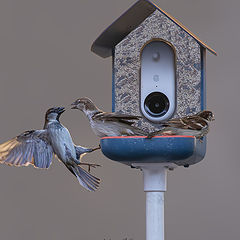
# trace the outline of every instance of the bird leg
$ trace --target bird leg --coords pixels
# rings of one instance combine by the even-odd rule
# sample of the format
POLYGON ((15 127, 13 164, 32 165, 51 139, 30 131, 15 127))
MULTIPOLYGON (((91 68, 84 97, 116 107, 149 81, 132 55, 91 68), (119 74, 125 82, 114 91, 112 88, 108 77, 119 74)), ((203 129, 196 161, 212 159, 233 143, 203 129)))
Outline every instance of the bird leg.
POLYGON ((161 132, 159 131, 153 131, 155 132, 151 132, 147 135, 146 139, 150 139, 155 136, 159 134, 161 132))
POLYGON ((98 164, 96 164, 92 163, 94 164, 88 163, 84 163, 78 160, 73 158, 72 160, 76 163, 75 164, 79 165, 77 166, 84 165, 88 166, 88 172, 90 172, 90 168, 93 167, 93 168, 100 167, 102 166, 98 164))
POLYGON ((84 165, 88 166, 88 171, 90 174, 91 166, 92 168, 101 167, 101 165, 97 164, 92 163, 94 164, 88 163, 84 163, 81 162, 77 164, 80 165, 84 165))
POLYGON ((100 143, 99 146, 95 148, 92 149, 92 151, 94 151, 100 149, 101 149, 100 143))
POLYGON ((197 141, 198 139, 200 143, 203 143, 203 136, 199 135, 201 136, 196 137, 197 141))
POLYGON ((95 148, 85 148, 84 151, 87 152, 91 152, 101 149, 100 143, 99 146, 95 148))
POLYGON ((176 135, 172 132, 174 131, 168 130, 163 129, 161 130, 149 133, 146 138, 147 139, 151 139, 153 137, 158 135, 161 136, 176 135))

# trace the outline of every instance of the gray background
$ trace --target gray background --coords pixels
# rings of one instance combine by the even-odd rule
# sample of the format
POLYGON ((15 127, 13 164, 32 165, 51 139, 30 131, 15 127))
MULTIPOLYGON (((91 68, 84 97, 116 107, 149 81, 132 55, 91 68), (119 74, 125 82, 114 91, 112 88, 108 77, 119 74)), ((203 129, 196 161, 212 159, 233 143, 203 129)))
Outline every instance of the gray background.
MULTIPOLYGON (((90 46, 95 39, 108 25, 133 4, 133 0, 112 1, 108 0, 0 0, 0 107, 1 111, 0 140, 2 142, 26 130, 42 128, 45 111, 50 107, 56 105, 67 105, 77 98, 83 96, 89 96, 104 110, 111 111, 111 59, 102 59, 90 52, 90 46)), ((187 169, 179 168, 168 174, 168 190, 166 194, 166 239, 191 240, 212 239, 210 240, 240 239, 240 200, 239 175, 240 163, 238 155, 239 141, 238 121, 240 116, 239 105, 239 91, 240 87, 239 74, 240 65, 239 50, 240 35, 239 26, 239 12, 240 2, 236 0, 163 0, 154 2, 179 20, 194 33, 218 52, 218 58, 208 52, 207 57, 207 106, 216 114, 216 120, 212 125, 208 138, 208 149, 204 161, 187 169)), ((100 151, 84 157, 85 161, 96 162, 104 166, 93 172, 102 179, 101 189, 95 193, 90 193, 84 190, 62 164, 55 160, 49 170, 37 170, 32 167, 18 168, 0 165, 0 240, 57 239, 102 239, 121 240, 126 237, 141 240, 145 239, 145 200, 141 173, 126 166, 107 160, 100 151)), ((98 146, 98 140, 92 132, 85 117, 79 111, 70 111, 62 116, 62 121, 70 130, 76 143, 86 146, 98 146)))

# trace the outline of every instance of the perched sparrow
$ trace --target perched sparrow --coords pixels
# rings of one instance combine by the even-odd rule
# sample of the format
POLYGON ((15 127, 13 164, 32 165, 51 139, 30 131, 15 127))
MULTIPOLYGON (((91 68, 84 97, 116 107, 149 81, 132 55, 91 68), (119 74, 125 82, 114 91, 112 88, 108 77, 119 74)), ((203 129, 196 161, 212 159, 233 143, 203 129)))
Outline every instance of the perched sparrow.
POLYGON ((184 118, 171 119, 165 122, 161 123, 164 128, 158 131, 153 132, 148 135, 148 139, 156 135, 187 135, 194 136, 198 139, 202 138, 204 136, 208 133, 209 129, 209 127, 208 122, 211 121, 215 120, 214 117, 213 113, 210 111, 204 110, 194 115, 183 117, 184 118))
POLYGON ((82 186, 90 191, 96 190, 99 186, 100 180, 89 173, 78 165, 86 165, 90 167, 95 167, 100 165, 79 162, 84 153, 91 152, 100 148, 92 149, 74 145, 70 134, 67 128, 64 127, 59 121, 60 115, 66 110, 62 107, 58 107, 56 108, 51 108, 46 112, 44 130, 36 130, 26 131, 18 136, 0 145, 0 162, 16 166, 26 166, 30 164, 37 168, 49 168, 54 153, 61 160, 71 173, 76 176, 79 182, 82 186))
POLYGON ((117 113, 110 113, 104 112, 96 107, 92 101, 88 98, 84 97, 76 100, 72 105, 72 109, 78 109, 85 113, 88 118, 93 131, 98 137, 115 136, 119 136, 142 135, 148 135, 144 131, 136 127, 132 126, 135 122, 132 120, 137 120, 141 118, 140 116, 134 116, 125 114, 117 113))

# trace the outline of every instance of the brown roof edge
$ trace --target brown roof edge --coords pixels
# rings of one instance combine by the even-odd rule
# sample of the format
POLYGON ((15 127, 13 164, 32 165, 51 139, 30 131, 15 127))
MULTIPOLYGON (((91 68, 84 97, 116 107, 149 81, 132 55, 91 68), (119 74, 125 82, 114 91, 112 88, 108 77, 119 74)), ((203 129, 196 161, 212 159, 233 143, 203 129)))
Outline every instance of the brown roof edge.
POLYGON ((189 30, 180 22, 175 18, 160 8, 155 4, 147 0, 144 1, 150 2, 153 5, 160 11, 170 19, 174 22, 185 31, 191 36, 198 42, 199 42, 200 45, 208 50, 212 53, 217 56, 216 50, 215 52, 211 47, 210 47, 202 41, 194 34, 189 30))
POLYGON ((112 55, 112 49, 126 36, 133 30, 145 19, 157 9, 185 31, 188 34, 196 40, 201 46, 209 51, 215 55, 218 55, 215 51, 203 42, 194 34, 190 31, 181 23, 176 19, 166 12, 150 1, 146 0, 139 0, 125 12, 105 30, 102 32, 92 45, 91 50, 98 55, 105 58, 112 55), (139 14, 135 14, 136 10, 139 14))

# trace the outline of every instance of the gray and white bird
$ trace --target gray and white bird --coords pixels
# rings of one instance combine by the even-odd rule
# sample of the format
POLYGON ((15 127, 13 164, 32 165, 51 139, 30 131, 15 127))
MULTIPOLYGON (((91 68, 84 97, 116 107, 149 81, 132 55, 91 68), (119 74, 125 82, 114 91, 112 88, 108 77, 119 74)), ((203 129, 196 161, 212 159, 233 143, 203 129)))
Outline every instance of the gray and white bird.
POLYGON ((94 132, 98 137, 117 136, 129 136, 138 135, 144 136, 148 135, 142 130, 134 126, 133 125, 135 120, 138 120, 142 117, 138 116, 134 116, 126 114, 116 113, 112 113, 104 112, 96 107, 92 101, 88 97, 84 97, 78 99, 71 104, 72 109, 77 109, 82 111, 87 117, 90 123, 91 127, 94 132))
POLYGON ((99 148, 92 149, 74 145, 72 138, 67 128, 62 125, 59 120, 60 116, 66 109, 62 107, 55 107, 50 109, 46 112, 44 130, 36 130, 26 131, 18 136, 0 145, 0 163, 5 163, 9 165, 20 166, 25 166, 32 165, 37 168, 47 169, 50 165, 54 154, 59 158, 73 175, 76 176, 80 184, 89 191, 95 191, 99 186, 101 180, 92 175, 78 165, 87 165, 89 168, 98 166, 100 165, 95 164, 83 163, 80 161, 82 156, 99 148))
POLYGON ((165 122, 160 123, 163 127, 161 130, 153 132, 148 135, 148 138, 150 138, 157 135, 187 135, 194 136, 198 139, 199 139, 205 136, 209 131, 209 126, 208 122, 213 121, 215 120, 214 116, 212 112, 207 110, 205 110, 196 114, 188 116, 181 118, 171 119, 165 122))

